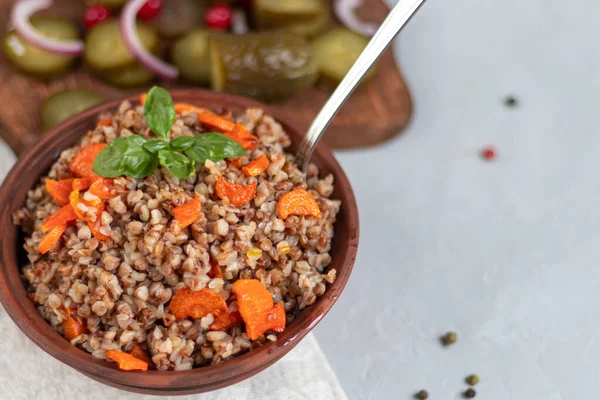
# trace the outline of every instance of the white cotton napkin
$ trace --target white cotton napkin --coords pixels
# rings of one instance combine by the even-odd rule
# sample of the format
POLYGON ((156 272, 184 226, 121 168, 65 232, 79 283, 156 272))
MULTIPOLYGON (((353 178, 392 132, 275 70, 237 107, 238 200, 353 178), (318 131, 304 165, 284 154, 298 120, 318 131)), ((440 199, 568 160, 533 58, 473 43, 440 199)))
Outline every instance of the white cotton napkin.
MULTIPOLYGON (((275 364, 259 374, 238 384, 216 391, 200 395, 162 397, 130 393, 107 386, 88 378, 50 356, 28 339, 13 322, 0 305, 0 399, 27 400, 124 399, 169 399, 184 400, 188 399, 221 400, 347 400, 346 396, 312 332, 287 355, 275 364)), ((4 142, 0 140, 0 181, 4 178, 16 159, 12 152, 4 142)))

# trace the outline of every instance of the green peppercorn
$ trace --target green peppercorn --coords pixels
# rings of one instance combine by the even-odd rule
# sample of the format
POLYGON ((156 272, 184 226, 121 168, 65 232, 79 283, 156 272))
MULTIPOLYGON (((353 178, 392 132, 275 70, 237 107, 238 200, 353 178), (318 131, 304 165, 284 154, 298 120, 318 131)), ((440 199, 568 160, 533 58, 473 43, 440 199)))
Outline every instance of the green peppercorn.
POLYGON ((449 331, 441 337, 441 341, 444 346, 449 346, 453 344, 457 341, 458 337, 457 333, 452 331, 449 331))
POLYGON ((480 380, 479 376, 477 374, 474 374, 470 375, 465 379, 468 384, 472 386, 474 386, 478 384, 480 380))
POLYGON ((474 398, 476 395, 476 391, 474 389, 470 388, 464 392, 464 397, 467 398, 474 398))
POLYGON ((427 391, 425 390, 421 390, 417 393, 416 393, 414 397, 419 400, 424 400, 428 399, 429 395, 427 391))
POLYGON ((517 105, 517 99, 511 96, 510 96, 506 98, 504 102, 507 107, 516 107, 517 105))

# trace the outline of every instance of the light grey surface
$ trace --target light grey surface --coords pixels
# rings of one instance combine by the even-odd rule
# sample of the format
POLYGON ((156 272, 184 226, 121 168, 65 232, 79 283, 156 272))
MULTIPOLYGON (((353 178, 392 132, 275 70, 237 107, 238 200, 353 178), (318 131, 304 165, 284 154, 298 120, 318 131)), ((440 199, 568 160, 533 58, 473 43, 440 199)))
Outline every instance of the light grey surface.
POLYGON ((431 399, 459 399, 464 377, 476 371, 481 377, 477 398, 488 400, 563 400, 596 398, 600 380, 600 188, 597 177, 600 161, 600 137, 597 132, 600 85, 599 50, 600 25, 596 17, 600 4, 589 0, 567 2, 555 0, 429 1, 400 36, 397 53, 415 99, 415 117, 407 133, 381 148, 337 154, 355 187, 361 216, 361 241, 355 271, 342 298, 317 330, 318 339, 350 399, 409 399, 416 390, 427 388, 431 399), (450 328, 461 336, 455 347, 443 349, 436 338, 450 328), (478 157, 478 150, 491 143, 498 149, 498 160, 487 164, 478 157), (508 109, 501 103, 506 94, 515 94, 521 102, 517 109, 508 109))

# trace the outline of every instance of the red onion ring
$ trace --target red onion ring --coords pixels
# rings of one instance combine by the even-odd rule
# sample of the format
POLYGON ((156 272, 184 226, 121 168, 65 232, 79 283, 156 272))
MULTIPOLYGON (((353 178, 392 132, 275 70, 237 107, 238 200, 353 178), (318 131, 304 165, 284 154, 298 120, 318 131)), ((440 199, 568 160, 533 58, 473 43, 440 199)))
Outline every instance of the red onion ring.
POLYGON ((126 47, 141 64, 158 76, 165 79, 176 79, 179 74, 179 70, 173 66, 156 57, 151 53, 145 49, 138 37, 136 29, 136 18, 139 11, 147 0, 131 0, 125 6, 121 14, 120 23, 122 38, 126 47))
POLYGON ((362 0, 335 0, 334 5, 334 11, 338 19, 348 28, 358 33, 369 37, 374 35, 378 28, 376 24, 369 23, 362 21, 356 16, 355 9, 362 5, 362 0))
POLYGON ((52 0, 19 0, 13 7, 11 13, 11 23, 17 33, 26 41, 35 46, 47 51, 58 54, 67 55, 79 55, 84 51, 84 46, 83 42, 79 40, 69 41, 59 41, 47 38, 40 34, 31 24, 29 20, 32 15, 40 10, 48 8, 52 5, 52 0))

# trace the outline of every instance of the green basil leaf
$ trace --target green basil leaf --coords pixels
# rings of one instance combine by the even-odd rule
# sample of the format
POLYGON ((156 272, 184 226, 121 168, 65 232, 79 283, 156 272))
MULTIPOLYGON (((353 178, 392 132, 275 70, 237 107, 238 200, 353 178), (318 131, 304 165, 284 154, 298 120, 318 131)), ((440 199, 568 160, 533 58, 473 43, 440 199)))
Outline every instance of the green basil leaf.
POLYGON ((170 146, 171 150, 176 151, 184 151, 188 149, 193 145, 195 141, 195 137, 182 136, 177 138, 176 138, 170 142, 170 146))
POLYGON ((185 156, 183 154, 167 150, 161 150, 158 154, 158 158, 161 165, 165 167, 170 173, 180 179, 186 179, 190 177, 194 174, 195 170, 195 163, 191 160, 185 156))
POLYGON ((170 131, 176 117, 174 105, 172 98, 169 92, 164 89, 154 86, 148 93, 144 105, 144 114, 148 125, 152 131, 158 136, 166 140, 169 138, 170 131))
POLYGON ((94 172, 103 177, 116 177, 124 175, 136 178, 142 178, 147 176, 153 172, 158 166, 158 159, 143 147, 146 143, 145 139, 138 135, 133 135, 126 137, 119 137, 112 142, 96 157, 93 168, 94 172))
POLYGON ((204 164, 206 160, 210 160, 214 162, 222 160, 231 157, 239 157, 245 155, 246 153, 242 146, 233 140, 219 133, 207 133, 196 136, 193 145, 188 149, 185 152, 191 159, 200 164, 204 164))
POLYGON ((149 139, 143 146, 143 148, 153 154, 157 154, 160 150, 165 150, 169 149, 169 143, 165 142, 164 140, 156 139, 149 139))
POLYGON ((101 152, 95 158, 93 166, 93 172, 100 176, 108 178, 115 178, 124 175, 124 170, 122 162, 122 155, 125 149, 126 143, 126 137, 119 137, 112 142, 101 152))

